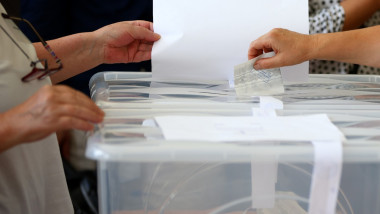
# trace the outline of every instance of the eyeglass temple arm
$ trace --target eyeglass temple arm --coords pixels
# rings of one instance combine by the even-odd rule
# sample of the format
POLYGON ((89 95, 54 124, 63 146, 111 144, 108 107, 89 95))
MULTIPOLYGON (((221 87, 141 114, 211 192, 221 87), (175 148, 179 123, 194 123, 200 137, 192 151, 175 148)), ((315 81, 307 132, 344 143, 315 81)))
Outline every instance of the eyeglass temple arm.
POLYGON ((40 35, 38 32, 31 23, 27 20, 22 18, 10 16, 8 14, 2 13, 1 14, 3 18, 13 19, 12 20, 22 21, 28 24, 31 29, 32 29, 39 39, 43 45, 51 54, 55 59, 56 62, 60 64, 61 62, 61 61, 56 55, 54 52, 47 43, 40 35))
POLYGON ((41 42, 42 42, 44 46, 47 46, 48 45, 44 39, 42 38, 38 32, 31 23, 27 20, 22 18, 10 16, 8 14, 2 13, 1 14, 3 18, 6 18, 14 20, 26 22, 31 28, 37 36, 41 42))

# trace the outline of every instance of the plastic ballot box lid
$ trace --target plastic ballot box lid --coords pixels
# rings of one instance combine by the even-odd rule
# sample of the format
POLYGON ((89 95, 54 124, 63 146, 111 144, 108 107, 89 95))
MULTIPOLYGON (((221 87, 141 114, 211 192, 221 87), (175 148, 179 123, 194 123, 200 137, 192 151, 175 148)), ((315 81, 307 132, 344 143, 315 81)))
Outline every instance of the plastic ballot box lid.
MULTIPOLYGON (((200 116, 252 116, 252 108, 260 108, 260 97, 237 97, 233 88, 226 82, 220 81, 194 82, 172 81, 152 81, 150 72, 102 72, 94 75, 90 81, 91 97, 106 113, 105 119, 89 137, 87 148, 87 157, 98 160, 158 161, 162 160, 189 161, 202 159, 209 160, 249 161, 252 154, 266 152, 276 154, 290 161, 311 161, 313 157, 313 148, 310 142, 285 142, 277 141, 270 144, 266 142, 218 142, 179 140, 165 140, 162 131, 155 121, 155 117, 171 115, 200 116), (246 149, 250 147, 255 147, 255 149, 246 149)), ((344 149, 344 161, 378 161, 380 133, 378 130, 380 126, 380 76, 352 75, 310 75, 309 81, 302 83, 285 83, 285 93, 272 96, 283 102, 283 109, 275 109, 277 116, 285 116, 327 114, 329 118, 345 136, 344 149)))

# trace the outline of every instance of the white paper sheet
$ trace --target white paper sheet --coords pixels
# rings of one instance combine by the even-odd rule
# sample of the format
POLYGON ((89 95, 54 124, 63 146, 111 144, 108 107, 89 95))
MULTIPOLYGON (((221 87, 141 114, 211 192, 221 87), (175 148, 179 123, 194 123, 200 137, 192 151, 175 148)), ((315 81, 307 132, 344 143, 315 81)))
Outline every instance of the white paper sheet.
POLYGON ((160 116, 155 118, 162 131, 165 138, 169 140, 188 140, 211 141, 217 142, 220 141, 261 141, 265 140, 274 141, 332 141, 330 140, 340 141, 344 140, 344 135, 330 121, 326 115, 320 115, 279 117, 238 117, 208 116, 204 117, 198 116, 160 116))
MULTIPOLYGON (((152 65, 153 79, 164 79, 179 80, 185 79, 198 80, 233 80, 233 66, 247 61, 247 53, 250 42, 274 28, 285 28, 307 34, 309 29, 308 16, 308 1, 302 0, 198 0, 154 0, 153 7, 155 32, 161 34, 161 39, 154 44, 152 55, 152 65)), ((308 69, 308 62, 282 69, 284 81, 298 81, 307 79, 308 69)))

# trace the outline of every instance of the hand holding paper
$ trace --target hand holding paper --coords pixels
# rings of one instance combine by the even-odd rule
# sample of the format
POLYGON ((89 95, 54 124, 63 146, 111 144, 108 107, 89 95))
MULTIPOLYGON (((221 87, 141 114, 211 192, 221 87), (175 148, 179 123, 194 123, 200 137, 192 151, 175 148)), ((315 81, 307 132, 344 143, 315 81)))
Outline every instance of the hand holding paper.
POLYGON ((273 51, 277 54, 274 57, 258 59, 254 65, 255 70, 276 68, 280 67, 293 65, 301 63, 305 61, 309 60, 308 55, 313 49, 313 37, 309 37, 303 34, 301 34, 284 29, 277 29, 272 30, 251 43, 249 49, 248 54, 248 58, 252 59, 259 56, 265 52, 269 52, 273 51))

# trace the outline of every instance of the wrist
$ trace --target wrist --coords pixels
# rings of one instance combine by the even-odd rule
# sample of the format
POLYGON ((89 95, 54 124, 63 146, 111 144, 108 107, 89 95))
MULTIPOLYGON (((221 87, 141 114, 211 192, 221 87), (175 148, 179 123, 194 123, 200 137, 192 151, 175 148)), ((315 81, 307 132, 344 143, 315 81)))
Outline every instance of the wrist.
POLYGON ((320 35, 318 34, 315 34, 306 36, 307 37, 307 41, 305 42, 307 50, 306 57, 306 61, 314 59, 317 59, 320 51, 320 35))
POLYGON ((90 60, 92 65, 91 64, 91 68, 99 65, 105 63, 104 58, 104 49, 101 32, 93 31, 95 32, 91 32, 83 33, 82 38, 84 45, 83 46, 85 49, 83 56, 85 56, 87 60, 90 60))

